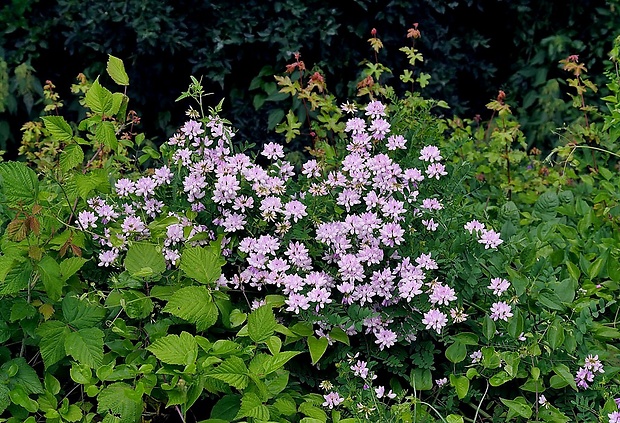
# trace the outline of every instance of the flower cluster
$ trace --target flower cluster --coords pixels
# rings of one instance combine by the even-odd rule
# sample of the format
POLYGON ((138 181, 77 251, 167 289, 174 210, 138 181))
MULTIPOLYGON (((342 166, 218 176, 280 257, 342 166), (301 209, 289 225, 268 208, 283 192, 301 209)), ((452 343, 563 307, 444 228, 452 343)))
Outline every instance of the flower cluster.
POLYGON ((584 361, 584 366, 580 367, 575 376, 575 381, 578 387, 582 389, 587 389, 594 380, 596 373, 604 373, 603 366, 597 355, 588 355, 584 361))
MULTIPOLYGON (((440 149, 433 145, 424 146, 413 156, 404 136, 393 133, 385 104, 375 100, 346 122, 347 141, 337 167, 314 159, 303 164, 300 174, 296 174, 294 166, 286 160, 282 145, 267 143, 259 154, 270 163, 264 168, 246 154, 235 152, 230 141, 234 134, 227 123, 215 115, 202 121, 190 120, 168 140, 168 163, 137 179, 121 178, 116 181, 114 195, 89 199, 89 209, 79 213, 78 220, 82 228, 92 232, 100 245, 99 266, 120 266, 122 254, 132 242, 153 238, 162 240, 162 253, 170 268, 177 266, 185 245, 205 245, 221 234, 223 253, 236 270, 220 280, 220 285, 257 292, 278 291, 285 296, 286 310, 314 321, 317 335, 326 337, 335 325, 351 336, 361 331, 372 336, 379 349, 389 348, 399 342, 414 339, 417 331, 424 328, 439 333, 450 323, 462 323, 469 318, 454 286, 440 276, 440 251, 426 250, 420 240, 433 236, 441 227, 441 213, 445 206, 439 191, 431 185, 448 174, 440 149), (354 305, 372 311, 362 322, 328 323, 326 315, 338 313, 354 305), (399 306, 406 311, 396 318, 387 311, 399 306), (171 196, 177 200, 177 204, 167 201, 171 196)), ((499 234, 474 220, 464 226, 467 231, 477 234, 485 249, 494 249, 502 243, 499 234)), ((490 308, 493 320, 506 320, 512 316, 510 305, 499 300, 490 308)), ((507 280, 495 278, 489 287, 498 297, 511 287, 507 280)))

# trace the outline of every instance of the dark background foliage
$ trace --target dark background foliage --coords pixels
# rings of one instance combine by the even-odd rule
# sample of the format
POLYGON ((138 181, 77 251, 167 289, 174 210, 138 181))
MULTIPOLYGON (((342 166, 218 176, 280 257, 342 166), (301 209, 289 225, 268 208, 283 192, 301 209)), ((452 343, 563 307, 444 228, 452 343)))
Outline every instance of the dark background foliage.
POLYGON ((0 148, 7 149, 9 158, 14 157, 21 135, 19 129, 24 122, 40 115, 42 86, 47 79, 52 81, 67 104, 64 113, 79 110, 68 89, 80 71, 92 79, 103 72, 108 53, 123 59, 130 74, 132 107, 143 117, 143 128, 149 136, 162 138, 182 120, 184 106, 173 101, 187 86, 190 75, 203 78, 204 85, 213 93, 212 105, 225 97, 227 117, 240 129, 239 138, 268 138, 266 121, 270 103, 255 111, 252 100, 261 90, 250 90, 250 82, 262 71, 263 75, 279 74, 292 59, 292 52, 300 51, 307 67, 319 66, 331 90, 344 99, 350 92, 350 82, 358 72, 361 60, 374 59, 367 42, 373 26, 386 47, 379 59, 397 74, 406 64, 405 56, 397 49, 411 43, 404 36, 415 21, 423 34, 416 46, 424 55, 423 69, 432 75, 431 83, 425 90, 426 95, 447 101, 452 107, 451 112, 466 117, 489 114, 484 105, 503 88, 520 118, 531 145, 553 145, 549 130, 561 125, 570 110, 560 95, 566 76, 557 63, 570 54, 578 54, 592 75, 602 75, 606 57, 620 22, 617 0, 548 1, 522 0, 507 1, 489 0, 446 1, 442 0, 346 0, 335 2, 319 0, 170 1, 152 0, 14 0, 0 9, 0 148))

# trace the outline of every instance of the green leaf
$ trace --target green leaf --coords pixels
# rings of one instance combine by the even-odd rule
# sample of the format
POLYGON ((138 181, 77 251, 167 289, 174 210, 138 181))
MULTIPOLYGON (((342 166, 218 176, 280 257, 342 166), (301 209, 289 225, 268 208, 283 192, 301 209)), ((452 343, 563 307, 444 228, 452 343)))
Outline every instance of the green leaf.
POLYGON ((504 371, 500 371, 494 375, 489 379, 489 384, 494 387, 499 386, 513 379, 513 377, 508 374, 508 373, 504 371))
POLYGON ((112 55, 109 55, 106 69, 111 78, 119 85, 124 86, 129 86, 129 78, 125 70, 124 64, 122 60, 112 55))
POLYGON ((16 162, 12 161, 0 163, 0 183, 7 205, 11 207, 26 206, 32 205, 38 197, 39 183, 36 173, 22 162, 16 162))
POLYGON ((89 303, 87 299, 81 300, 72 296, 66 296, 62 302, 62 310, 65 321, 72 327, 76 329, 91 328, 97 325, 105 316, 106 310, 97 304, 89 303))
POLYGON ((45 255, 37 265, 38 271, 46 291, 52 301, 57 301, 61 298, 64 282, 61 276, 61 269, 59 264, 49 255, 45 255))
POLYGON ((574 378, 569 369, 566 365, 562 364, 558 364, 552 368, 556 375, 567 383, 567 385, 570 385, 573 390, 578 391, 574 378))
POLYGON ((265 373, 265 376, 271 373, 280 369, 290 360, 301 353, 297 351, 285 351, 274 354, 267 359, 263 364, 265 373))
POLYGON ((134 390, 131 386, 125 383, 118 382, 112 384, 101 390, 97 398, 98 402, 97 411, 101 414, 106 414, 116 416, 124 423, 140 423, 143 410, 143 402, 140 394, 134 390))
POLYGON ((240 357, 232 356, 227 359, 209 373, 209 376, 218 379, 239 390, 245 389, 248 385, 249 381, 248 370, 244 361, 240 357))
POLYGON ((232 421, 238 413, 241 405, 241 395, 232 395, 228 394, 230 395, 225 395, 219 399, 217 403, 213 407, 210 414, 210 419, 215 420, 219 420, 223 421, 228 422, 232 421))
POLYGON ((9 394, 10 390, 7 385, 3 384, 0 384, 0 414, 2 414, 11 403, 11 400, 9 394))
POLYGON ((240 419, 244 417, 253 417, 253 418, 265 421, 269 420, 270 414, 268 408, 264 405, 262 403, 258 395, 252 392, 248 392, 242 397, 240 409, 235 419, 240 419))
POLYGON ((161 275, 166 269, 166 265, 165 260, 161 252, 157 250, 156 245, 144 242, 133 243, 127 252, 125 262, 125 267, 131 276, 137 277, 150 278, 161 275))
POLYGON ((213 325, 217 321, 218 315, 218 311, 217 307, 213 301, 212 296, 208 289, 203 286, 188 286, 175 292, 169 300, 163 310, 176 316, 195 324, 198 331, 204 331, 213 325))
POLYGON ((113 97, 111 92, 99 84, 99 77, 96 79, 86 93, 84 98, 86 106, 90 108, 95 113, 101 115, 106 115, 110 116, 115 113, 112 113, 113 107, 113 97))
POLYGON ((462 361, 466 358, 467 354, 467 350, 465 345, 458 341, 456 341, 447 348, 445 352, 445 357, 453 363, 458 363, 462 361))
POLYGON ((37 402, 30 398, 27 393, 21 385, 17 385, 9 392, 9 396, 11 400, 14 404, 18 405, 24 408, 31 413, 35 413, 38 409, 38 405, 37 402))
POLYGON ((449 423, 464 423, 463 417, 453 414, 451 414, 446 417, 446 422, 449 423))
POLYGON ((71 127, 62 116, 43 116, 41 119, 43 120, 45 127, 50 133, 53 138, 58 141, 65 142, 70 142, 73 138, 73 131, 71 127))
POLYGON ((135 319, 143 319, 149 316, 152 312, 154 308, 152 300, 140 291, 128 289, 122 291, 122 297, 124 301, 123 308, 127 314, 128 317, 135 319))
POLYGON ((463 399, 467 395, 469 388, 470 382, 468 378, 464 376, 457 376, 451 373, 450 378, 450 384, 454 387, 456 392, 459 399, 463 399))
POLYGON ((88 260, 81 257, 73 257, 63 260, 60 264, 60 271, 62 280, 66 281, 72 276, 79 271, 82 267, 88 260))
POLYGON ((39 377, 36 372, 27 362, 24 358, 20 357, 6 362, 0 368, 0 375, 6 375, 11 373, 10 371, 11 367, 15 373, 9 376, 9 386, 13 387, 18 385, 23 388, 26 394, 42 394, 44 390, 39 377))
POLYGON ((109 121, 104 121, 96 125, 95 134, 95 140, 102 144, 108 149, 115 152, 118 148, 118 141, 116 137, 115 129, 113 123, 109 121))
POLYGON ((564 340, 564 328, 562 324, 562 320, 560 318, 556 318, 552 324, 547 331, 547 339, 549 343, 550 349, 554 350, 558 348, 563 344, 564 340))
POLYGON ((205 284, 210 284, 216 281, 221 276, 221 268, 225 263, 220 254, 214 247, 189 247, 184 250, 182 254, 179 266, 186 276, 199 282, 205 284))
POLYGON ((62 412, 60 413, 63 419, 70 422, 77 422, 81 420, 83 415, 81 410, 77 405, 73 404, 70 404, 66 412, 62 412))
POLYGON ((328 346, 328 342, 327 338, 323 337, 317 338, 311 335, 311 336, 307 337, 307 341, 312 365, 316 364, 324 354, 328 346))
POLYGON ((60 155, 59 162, 61 169, 66 172, 76 167, 83 162, 84 158, 84 153, 81 146, 76 143, 66 145, 60 155))
POLYGON ((253 311, 248 317, 248 334, 253 341, 257 343, 265 341, 274 333, 276 326, 275 316, 271 307, 264 305, 253 311))
POLYGON ((102 365, 103 361, 103 342, 104 332, 97 328, 93 327, 91 328, 85 328, 68 334, 65 339, 65 349, 68 355, 70 355, 77 361, 92 368, 95 368, 102 365))
POLYGON ((42 358, 46 369, 67 356, 64 345, 67 336, 71 331, 65 323, 55 320, 51 320, 43 323, 36 329, 36 334, 41 337, 41 340, 39 346, 42 358))
POLYGON ((526 403, 525 399, 521 397, 517 397, 517 399, 513 400, 503 399, 505 398, 500 398, 501 402, 517 415, 529 419, 532 415, 532 408, 526 403))
POLYGON ((161 361, 168 364, 187 365, 195 363, 198 352, 198 346, 194 336, 184 331, 179 335, 169 335, 159 338, 146 349, 151 352, 161 361))
POLYGON ((410 374, 410 383, 413 388, 417 391, 427 390, 431 390, 433 387, 432 373, 429 369, 413 368, 410 374))
POLYGON ((348 336, 344 330, 338 327, 334 327, 330 332, 329 334, 329 338, 336 341, 340 342, 348 346, 350 346, 350 342, 348 336))

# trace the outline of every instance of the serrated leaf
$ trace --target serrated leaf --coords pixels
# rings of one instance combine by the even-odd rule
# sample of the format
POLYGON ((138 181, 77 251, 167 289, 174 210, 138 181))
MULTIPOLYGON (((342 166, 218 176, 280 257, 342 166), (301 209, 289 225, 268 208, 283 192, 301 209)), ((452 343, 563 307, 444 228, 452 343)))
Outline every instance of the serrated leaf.
POLYGON ((85 328, 74 332, 70 332, 66 337, 65 342, 65 349, 68 355, 70 355, 77 361, 92 368, 100 367, 103 362, 103 341, 104 333, 99 328, 85 328))
POLYGON ((217 321, 218 315, 218 311, 217 307, 213 301, 211 294, 207 288, 203 286, 190 286, 181 289, 174 293, 164 308, 163 311, 174 315, 195 324, 198 331, 203 331, 212 326, 217 321))
POLYGON ((275 318, 272 308, 268 306, 261 306, 252 312, 248 317, 248 334, 253 341, 258 343, 266 340, 273 335, 277 324, 275 318))
POLYGON ((195 363, 198 352, 198 345, 194 337, 187 332, 183 331, 180 335, 168 335, 158 339, 146 349, 151 352, 161 361, 168 364, 187 365, 195 363))
POLYGON ((268 408, 264 405, 262 403, 258 395, 252 392, 248 392, 242 397, 240 409, 235 419, 239 419, 245 417, 253 417, 253 418, 265 421, 269 420, 270 414, 268 408))
POLYGON ((27 394, 42 394, 44 390, 36 371, 30 366, 24 358, 20 357, 6 362, 0 368, 0 375, 5 375, 9 374, 9 368, 16 367, 16 373, 9 377, 9 387, 12 388, 16 386, 21 386, 27 394))
POLYGON ((126 254, 125 263, 125 268, 132 276, 148 278, 151 278, 159 275, 166 270, 166 265, 165 260, 161 252, 157 250, 156 246, 154 244, 146 243, 133 243, 126 254))
POLYGON ((73 131, 71 127, 62 116, 44 116, 40 119, 42 119, 46 128, 54 139, 63 142, 70 142, 73 138, 73 131))
POLYGON ((10 207, 25 206, 32 205, 38 197, 39 183, 36 173, 22 162, 16 162, 13 161, 0 163, 0 185, 4 194, 4 200, 10 207))
POLYGON ((103 121, 96 126, 95 133, 95 140, 104 145, 108 149, 115 152, 118 148, 118 139, 117 141, 114 125, 109 121, 103 121))
POLYGON ((9 394, 10 391, 7 385, 1 384, 0 385, 0 414, 2 414, 11 403, 11 400, 9 394))
POLYGON ((222 420, 228 422, 233 420, 237 414, 240 408, 241 402, 241 397, 238 395, 223 395, 213 407, 210 414, 210 418, 214 420, 222 420))
POLYGON ((61 169, 66 172, 76 167, 83 162, 84 158, 84 153, 81 146, 75 143, 66 146, 63 150, 60 155, 59 162, 61 169))
POLYGON ((112 93, 107 89, 102 86, 99 82, 99 77, 98 76, 86 93, 84 98, 86 106, 90 108, 94 113, 102 115, 112 115, 113 103, 112 93))
POLYGON ((101 414, 110 414, 120 419, 124 423, 136 423, 140 422, 143 410, 143 402, 140 394, 133 389, 130 385, 122 382, 116 382, 101 390, 97 397, 98 402, 97 411, 101 414))
POLYGON ((62 261, 60 264, 60 268, 61 278, 65 281, 67 280, 81 269, 82 267, 88 260, 80 257, 72 257, 62 261))
POLYGON ((64 345, 67 335, 71 332, 68 326, 64 323, 59 321, 54 320, 52 321, 44 322, 36 329, 36 334, 41 337, 41 341, 39 343, 40 352, 46 369, 48 368, 62 359, 67 356, 64 345))
POLYGON ((93 327, 99 323, 105 316, 105 309, 97 304, 92 304, 85 300, 81 300, 75 297, 67 296, 62 300, 62 309, 63 315, 66 321, 71 327, 76 329, 89 328, 93 327))
POLYGON ((221 268, 225 263, 220 254, 212 247, 189 247, 183 251, 180 262, 180 268, 188 277, 204 284, 210 284, 216 281, 221 276, 221 268))
POLYGON ((248 370, 244 361, 239 357, 233 356, 228 358, 212 371, 208 376, 218 379, 239 390, 245 389, 248 385, 249 381, 248 370))
POLYGON ((63 279, 61 277, 61 272, 59 264, 50 256, 46 254, 40 261, 37 266, 37 269, 49 298, 54 301, 58 301, 62 295, 62 289, 64 285, 63 279))
POLYGON ((109 55, 106 69, 110 76, 118 85, 125 86, 129 85, 129 78, 125 70, 124 64, 122 60, 114 56, 109 55))
POLYGON ((285 352, 280 352, 268 357, 263 364, 265 375, 267 375, 282 368, 284 365, 294 357, 301 353, 297 351, 283 351, 285 352))
POLYGON ((11 262, 11 266, 5 276, 0 281, 0 295, 9 295, 17 293, 27 288, 32 276, 33 269, 30 261, 19 262, 7 257, 6 260, 0 260, 0 263, 5 264, 3 263, 11 262))

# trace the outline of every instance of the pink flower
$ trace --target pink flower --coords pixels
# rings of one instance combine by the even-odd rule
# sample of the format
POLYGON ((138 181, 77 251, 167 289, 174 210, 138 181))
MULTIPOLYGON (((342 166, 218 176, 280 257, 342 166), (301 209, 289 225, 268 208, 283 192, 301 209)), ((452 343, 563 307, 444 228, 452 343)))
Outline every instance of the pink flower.
POLYGON ((481 231, 485 229, 484 225, 480 222, 476 220, 473 220, 464 225, 464 229, 466 229, 471 235, 474 231, 478 232, 481 231))
POLYGON ((423 318, 422 323, 426 325, 426 329, 434 329, 438 333, 440 333, 442 328, 447 325, 447 315, 440 311, 435 309, 432 309, 425 313, 423 318))
POLYGON ((374 342, 379 345, 380 350, 383 350, 384 348, 388 348, 394 345, 397 338, 396 333, 391 330, 382 328, 375 332, 376 341, 374 342))
POLYGON ((490 308, 491 314, 490 316, 493 321, 502 320, 506 321, 513 316, 510 305, 505 302, 497 302, 492 304, 491 309, 490 308))
POLYGON ((331 392, 328 394, 324 395, 325 402, 322 405, 331 409, 341 404, 345 400, 336 392, 331 392))
POLYGON ((435 146, 430 145, 432 146, 426 146, 421 150, 419 159, 425 161, 432 162, 430 163, 437 162, 441 160, 442 160, 442 156, 440 154, 440 149, 435 146))
POLYGON ((273 142, 266 143, 261 154, 271 160, 273 160, 284 157, 284 151, 282 146, 273 142))
POLYGON ((485 245, 485 249, 490 249, 488 248, 494 249, 498 246, 504 242, 500 237, 500 234, 492 230, 482 229, 480 237, 478 242, 485 245))
POLYGON ((499 278, 492 278, 490 285, 486 288, 493 290, 494 295, 501 296, 510 286, 510 282, 505 279, 499 278))

